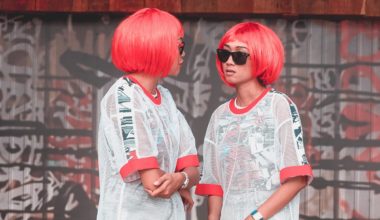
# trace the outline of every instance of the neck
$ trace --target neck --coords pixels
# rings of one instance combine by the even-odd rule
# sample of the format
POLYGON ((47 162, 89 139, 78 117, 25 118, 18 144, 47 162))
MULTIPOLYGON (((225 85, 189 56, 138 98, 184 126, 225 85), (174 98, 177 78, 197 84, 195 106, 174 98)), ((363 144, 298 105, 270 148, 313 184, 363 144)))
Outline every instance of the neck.
POLYGON ((253 79, 249 81, 239 85, 236 85, 236 94, 237 92, 236 100, 236 104, 237 104, 242 107, 248 106, 252 101, 259 97, 262 92, 266 89, 266 87, 259 83, 257 79, 253 77, 253 79))
POLYGON ((151 94, 156 94, 156 90, 155 90, 160 79, 160 77, 153 76, 143 73, 131 73, 129 75, 135 78, 147 91, 151 92, 151 94))

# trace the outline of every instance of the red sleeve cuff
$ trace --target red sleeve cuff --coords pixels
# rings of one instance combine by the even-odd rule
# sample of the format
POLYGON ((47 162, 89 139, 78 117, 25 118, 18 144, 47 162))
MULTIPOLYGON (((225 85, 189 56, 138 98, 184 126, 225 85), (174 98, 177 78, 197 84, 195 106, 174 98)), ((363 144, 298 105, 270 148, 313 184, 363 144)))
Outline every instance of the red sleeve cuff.
POLYGON ((146 157, 148 158, 144 158, 134 159, 136 158, 131 159, 121 168, 119 172, 122 178, 124 179, 130 175, 131 174, 137 171, 147 169, 159 168, 159 165, 156 157, 146 157))
POLYGON ((205 196, 218 196, 223 197, 223 190, 221 186, 216 184, 197 184, 195 192, 195 194, 205 196))
POLYGON ((280 171, 280 178, 281 184, 282 184, 291 178, 301 176, 307 176, 308 178, 308 184, 310 184, 313 178, 312 168, 311 167, 308 163, 307 165, 297 166, 286 167, 281 170, 280 171))
POLYGON ((175 171, 176 169, 177 172, 182 170, 187 167, 197 167, 199 166, 199 162, 198 157, 197 155, 188 155, 177 159, 176 167, 175 171))

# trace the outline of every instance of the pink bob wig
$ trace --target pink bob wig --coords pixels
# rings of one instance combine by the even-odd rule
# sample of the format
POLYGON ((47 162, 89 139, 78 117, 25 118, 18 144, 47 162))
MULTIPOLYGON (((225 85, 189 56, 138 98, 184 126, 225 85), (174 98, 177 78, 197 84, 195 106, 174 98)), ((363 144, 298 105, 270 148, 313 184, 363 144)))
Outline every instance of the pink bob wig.
POLYGON ((136 12, 122 21, 115 30, 112 42, 112 61, 116 67, 126 73, 143 73, 155 76, 163 77, 167 76, 179 53, 179 38, 183 37, 184 33, 182 25, 177 18, 167 12, 152 8, 144 8, 136 12))
MULTIPOLYGON (((278 79, 283 67, 284 59, 284 48, 278 36, 269 28, 261 24, 254 22, 244 22, 236 25, 227 31, 220 41, 218 48, 222 49, 224 45, 229 42, 238 41, 242 42, 248 45, 248 50, 250 55, 247 59, 251 59, 252 69, 252 76, 258 79, 265 86, 274 82, 278 79)), ((233 87, 233 85, 227 82, 224 75, 221 61, 216 57, 216 66, 221 79, 228 85, 233 87)))

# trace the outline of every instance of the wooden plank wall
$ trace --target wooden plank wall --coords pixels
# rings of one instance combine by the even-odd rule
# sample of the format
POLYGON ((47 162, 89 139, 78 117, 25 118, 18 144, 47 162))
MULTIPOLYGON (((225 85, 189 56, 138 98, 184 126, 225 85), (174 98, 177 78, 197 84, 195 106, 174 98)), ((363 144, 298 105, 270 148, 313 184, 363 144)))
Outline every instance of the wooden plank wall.
POLYGON ((288 16, 309 15, 324 16, 322 15, 372 17, 380 17, 380 0, 0 0, 0 12, 70 12, 87 13, 91 12, 112 13, 129 13, 144 7, 155 7, 177 14, 200 14, 204 15, 219 14, 235 14, 239 13, 250 14, 272 14, 288 16))

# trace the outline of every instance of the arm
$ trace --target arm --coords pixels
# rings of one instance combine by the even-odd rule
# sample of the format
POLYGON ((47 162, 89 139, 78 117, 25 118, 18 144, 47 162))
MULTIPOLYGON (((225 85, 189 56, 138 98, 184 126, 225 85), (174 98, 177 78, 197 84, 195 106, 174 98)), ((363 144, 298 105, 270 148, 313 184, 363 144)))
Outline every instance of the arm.
POLYGON ((185 189, 189 190, 192 186, 196 185, 199 181, 199 174, 198 167, 199 163, 197 155, 197 151, 195 147, 195 140, 190 128, 182 114, 177 110, 178 119, 179 125, 179 135, 180 141, 179 148, 179 152, 174 173, 166 173, 161 176, 153 183, 157 188, 150 192, 151 196, 157 197, 155 196, 166 198, 171 196, 176 191, 180 190, 185 181, 186 176, 190 179, 185 189))
POLYGON ((160 169, 148 169, 144 170, 140 170, 139 172, 141 180, 142 183, 145 189, 149 191, 153 191, 157 189, 157 186, 155 185, 154 184, 155 181, 165 174, 165 172, 160 169))
MULTIPOLYGON (((283 208, 307 185, 307 177, 303 176, 299 176, 290 179, 281 185, 274 194, 271 195, 258 209, 258 210, 262 215, 264 219, 268 219, 270 218, 283 208)), ((253 218, 250 214, 246 219, 247 220, 253 220, 253 218)))
MULTIPOLYGON (((280 145, 280 149, 281 157, 278 163, 280 171, 280 180, 281 184, 277 190, 258 208, 258 212, 266 219, 270 218, 287 205, 299 192, 302 189, 312 180, 313 176, 311 166, 308 164, 303 145, 302 128, 300 118, 296 106, 289 98, 282 96, 277 96, 274 106, 274 112, 277 124, 276 123, 278 138, 280 145)), ((245 219, 253 219, 250 215, 245 219)))
POLYGON ((208 125, 203 146, 203 162, 202 177, 199 184, 196 187, 195 194, 203 196, 208 196, 208 220, 219 220, 221 216, 221 212, 223 200, 223 191, 220 178, 219 162, 218 157, 217 150, 217 146, 215 142, 216 138, 216 131, 214 118, 214 114, 213 114, 208 125))
POLYGON ((156 146, 155 139, 152 134, 148 119, 146 113, 146 109, 142 108, 137 96, 134 95, 134 90, 132 86, 124 81, 117 81, 118 83, 112 94, 108 96, 102 102, 106 110, 105 115, 108 116, 108 120, 105 124, 105 128, 108 147, 108 151, 113 158, 111 167, 117 170, 125 183, 138 179, 142 173, 142 180, 145 187, 151 188, 148 183, 154 181, 146 181, 147 177, 153 177, 157 178, 162 175, 159 169, 157 158, 158 151, 156 146), (147 170, 152 170, 153 174, 144 174, 147 170))
POLYGON ((222 205, 223 198, 219 196, 209 196, 208 199, 208 220, 219 220, 220 218, 221 213, 222 205))

